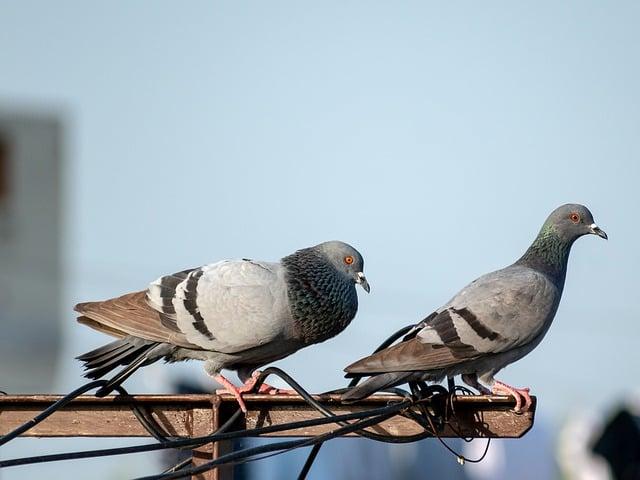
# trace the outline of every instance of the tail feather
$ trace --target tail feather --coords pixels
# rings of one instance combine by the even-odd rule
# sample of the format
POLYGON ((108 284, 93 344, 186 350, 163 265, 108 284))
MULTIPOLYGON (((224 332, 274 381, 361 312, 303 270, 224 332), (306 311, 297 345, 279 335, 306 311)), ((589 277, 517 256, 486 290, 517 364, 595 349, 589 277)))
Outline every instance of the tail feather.
POLYGON ((149 341, 130 336, 115 341, 79 356, 76 358, 84 362, 85 372, 84 376, 93 379, 101 378, 119 366, 126 366, 119 372, 103 387, 95 394, 99 396, 105 396, 117 386, 123 382, 139 368, 154 362, 171 353, 175 347, 168 344, 149 341))
POLYGON ((363 399, 375 393, 375 392, 399 385, 406 382, 413 374, 413 372, 390 372, 372 376, 363 382, 363 383, 354 387, 347 391, 341 396, 341 400, 346 403, 358 401, 363 399))
POLYGON ((124 345, 129 345, 121 340, 117 340, 85 353, 76 357, 76 359, 83 361, 90 361, 102 357, 107 354, 115 350, 119 350, 124 345))
POLYGON ((121 384, 127 379, 139 368, 145 366, 158 360, 163 357, 166 352, 168 345, 164 344, 155 344, 139 356, 112 378, 102 387, 96 392, 96 396, 101 397, 108 395, 114 388, 121 384), (165 353, 160 353, 161 350, 165 353))
POLYGON ((102 357, 85 363, 85 368, 87 371, 84 375, 89 378, 96 379, 101 377, 121 365, 127 365, 134 361, 142 353, 146 352, 147 349, 140 351, 134 347, 129 346, 124 348, 112 355, 106 357, 102 357))

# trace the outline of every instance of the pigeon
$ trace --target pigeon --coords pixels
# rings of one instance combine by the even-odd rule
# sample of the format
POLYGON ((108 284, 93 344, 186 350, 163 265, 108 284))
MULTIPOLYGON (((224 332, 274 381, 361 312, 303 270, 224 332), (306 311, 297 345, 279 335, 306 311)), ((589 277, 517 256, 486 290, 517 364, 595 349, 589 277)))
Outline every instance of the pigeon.
MULTIPOLYGON (((301 249, 277 262, 265 262, 248 259, 222 261, 164 276, 151 283, 147 289, 100 302, 79 303, 74 309, 80 313, 78 322, 119 339, 76 358, 84 362, 87 378, 98 379, 121 365, 126 366, 97 393, 102 396, 107 394, 139 368, 161 359, 171 362, 193 359, 204 361, 204 370, 236 398, 242 410, 247 411, 241 393, 253 390, 260 372, 256 369, 267 363, 282 359, 304 347, 324 341, 342 332, 357 314, 358 302, 355 284, 359 284, 368 294, 370 287, 363 272, 364 260, 354 247, 339 241, 330 241, 308 248, 301 249), (235 370, 244 384, 238 388, 221 374, 222 369, 235 370)), ((273 387, 262 385, 259 392, 275 393, 273 387)))
POLYGON ((564 286, 570 250, 575 240, 584 235, 591 234, 607 239, 606 233, 595 224, 591 213, 584 205, 566 204, 553 211, 544 223, 538 235, 524 255, 512 265, 480 277, 465 287, 448 302, 415 326, 401 342, 362 359, 346 367, 347 377, 370 377, 360 385, 344 393, 341 400, 348 402, 359 400, 377 391, 411 381, 426 381, 439 382, 445 377, 460 375, 465 383, 483 394, 506 394, 515 397, 515 411, 527 411, 532 403, 528 388, 515 388, 493 378, 501 369, 526 355, 538 345, 548 330, 556 313, 564 286))

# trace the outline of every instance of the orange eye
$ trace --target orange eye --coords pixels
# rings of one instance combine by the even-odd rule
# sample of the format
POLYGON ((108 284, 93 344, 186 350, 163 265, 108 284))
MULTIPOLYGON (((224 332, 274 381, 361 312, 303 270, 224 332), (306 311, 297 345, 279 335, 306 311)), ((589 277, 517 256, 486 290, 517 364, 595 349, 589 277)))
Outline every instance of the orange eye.
POLYGON ((347 256, 344 258, 344 262, 348 265, 349 265, 353 264, 354 260, 355 259, 351 256, 347 256))
POLYGON ((576 223, 576 224, 580 222, 580 215, 577 213, 574 212, 569 215, 569 219, 574 223, 576 223))

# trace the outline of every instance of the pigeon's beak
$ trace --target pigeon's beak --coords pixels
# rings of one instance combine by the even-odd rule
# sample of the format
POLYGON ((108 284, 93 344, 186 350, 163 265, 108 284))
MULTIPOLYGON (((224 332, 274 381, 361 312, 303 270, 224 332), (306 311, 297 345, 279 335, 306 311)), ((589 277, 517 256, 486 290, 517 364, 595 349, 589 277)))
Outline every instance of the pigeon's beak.
POLYGON ((594 223, 592 224, 591 224, 589 228, 591 233, 600 237, 606 240, 608 239, 608 237, 605 231, 600 228, 594 223))
POLYGON ((360 284, 363 289, 368 293, 370 292, 370 286, 363 272, 358 272, 356 276, 356 283, 360 284))

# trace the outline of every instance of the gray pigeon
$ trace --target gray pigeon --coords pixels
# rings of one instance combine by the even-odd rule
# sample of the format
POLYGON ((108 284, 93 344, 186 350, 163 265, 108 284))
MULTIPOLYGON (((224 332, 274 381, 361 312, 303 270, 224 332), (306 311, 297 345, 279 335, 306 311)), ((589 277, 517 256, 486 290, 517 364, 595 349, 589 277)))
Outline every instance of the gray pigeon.
POLYGON ((528 388, 518 389, 494 379, 494 375, 506 366, 526 355, 538 345, 551 325, 562 295, 570 250, 575 240, 584 235, 591 233, 607 240, 607 234, 595 224, 591 212, 583 205, 567 204, 555 209, 545 222, 539 234, 524 255, 511 266, 482 276, 465 287, 448 302, 419 323, 401 342, 356 362, 346 368, 347 376, 371 376, 366 381, 343 395, 343 400, 350 401, 361 399, 379 390, 410 381, 440 381, 445 377, 460 375, 465 383, 485 394, 492 393, 513 395, 516 401, 516 411, 520 410, 524 398, 525 410, 530 407, 531 401, 528 388))
MULTIPOLYGON (((336 335, 347 327, 357 312, 358 302, 355 285, 359 284, 369 293, 369 285, 363 273, 364 261, 359 252, 345 242, 333 241, 297 251, 275 264, 247 259, 226 260, 162 277, 151 283, 148 289, 101 302, 81 303, 74 308, 80 313, 79 322, 120 339, 78 357, 85 365, 86 377, 98 379, 120 365, 127 365, 100 392, 106 394, 127 378, 138 368, 160 359, 170 362, 192 359, 205 361, 204 370, 236 397, 242 409, 246 411, 241 393, 252 389, 259 373, 256 369, 264 364, 281 359, 306 346, 324 341, 336 335), (221 369, 236 370, 244 385, 238 388, 221 375, 221 369)), ((272 387, 263 385, 262 391, 273 391, 272 387)))

